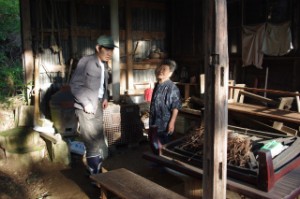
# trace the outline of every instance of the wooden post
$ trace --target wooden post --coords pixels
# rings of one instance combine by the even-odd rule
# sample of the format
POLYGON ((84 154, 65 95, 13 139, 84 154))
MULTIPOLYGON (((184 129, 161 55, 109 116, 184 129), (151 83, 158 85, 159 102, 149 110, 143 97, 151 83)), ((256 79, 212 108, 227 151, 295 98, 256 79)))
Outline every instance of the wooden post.
POLYGON ((40 111, 39 104, 40 106, 39 100, 39 96, 40 84, 39 79, 40 71, 39 69, 41 61, 40 58, 41 60, 40 56, 36 56, 34 62, 34 126, 37 126, 40 118, 40 111))
MULTIPOLYGON (((22 56, 23 62, 24 76, 25 84, 27 85, 31 82, 33 82, 33 78, 34 62, 32 46, 31 24, 30 13, 30 0, 22 0, 21 2, 20 0, 21 17, 21 21, 22 27, 21 32, 22 30, 22 41, 23 49, 22 56)), ((28 104, 31 104, 30 96, 31 88, 27 90, 27 98, 28 104)))
POLYGON ((119 32, 119 9, 118 0, 111 0, 110 3, 110 9, 111 27, 111 31, 112 37, 115 43, 119 48, 115 48, 113 56, 112 65, 112 90, 113 100, 116 102, 120 101, 120 51, 119 32))
MULTIPOLYGON (((76 3, 75 1, 71 1, 70 4, 70 24, 71 22, 70 29, 70 38, 71 46, 70 44, 71 49, 70 50, 72 54, 72 58, 77 58, 78 54, 77 53, 78 50, 77 45, 77 18, 76 7, 76 3)), ((69 70, 72 70, 72 65, 70 65, 69 70)))
POLYGON ((126 57, 127 75, 127 89, 131 90, 132 88, 133 90, 133 59, 132 55, 133 51, 133 47, 132 30, 132 17, 131 4, 131 0, 126 0, 126 40, 126 47, 125 45, 126 51, 126 57))
MULTIPOLYGON (((297 110, 300 114, 300 100, 299 96, 295 96, 296 103, 297 107, 297 110)), ((294 93, 299 94, 298 90, 297 92, 294 93)), ((300 128, 299 127, 299 129, 300 129, 300 128)))
MULTIPOLYGON (((113 99, 116 103, 117 102, 120 100, 120 50, 119 48, 115 48, 113 53, 112 68, 112 93, 113 99)), ((118 47, 120 47, 119 42, 119 23, 118 16, 119 18, 118 9, 118 0, 112 0, 110 1, 110 5, 111 11, 110 9, 111 17, 111 31, 114 42, 118 47)))
POLYGON ((203 185, 203 198, 208 199, 212 198, 217 199, 226 198, 226 187, 227 165, 227 128, 228 118, 227 114, 228 76, 228 52, 227 19, 227 9, 226 0, 213 0, 215 1, 206 0, 204 3, 203 10, 205 18, 204 21, 205 42, 204 47, 205 56, 204 60, 205 66, 205 134, 203 168, 204 168, 203 185))

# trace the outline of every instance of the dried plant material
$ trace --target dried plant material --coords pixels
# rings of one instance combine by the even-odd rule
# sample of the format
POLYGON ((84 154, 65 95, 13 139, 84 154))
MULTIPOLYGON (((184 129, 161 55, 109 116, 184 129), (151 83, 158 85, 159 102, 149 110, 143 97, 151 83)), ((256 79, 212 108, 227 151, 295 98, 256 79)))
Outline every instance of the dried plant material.
POLYGON ((204 127, 200 127, 193 130, 189 135, 187 141, 183 144, 181 145, 182 149, 198 153, 202 153, 203 146, 204 134, 204 127))
POLYGON ((249 161, 250 163, 250 156, 252 145, 251 146, 251 141, 249 136, 245 136, 237 133, 229 133, 228 135, 227 154, 227 162, 232 165, 242 167, 249 167, 248 164, 249 161))
MULTIPOLYGON (((227 163, 234 166, 242 167, 247 168, 251 168, 251 169, 257 166, 257 162, 252 151, 251 152, 252 146, 252 137, 238 133, 232 132, 234 131, 229 130, 228 133, 227 156, 227 163)), ((193 155, 190 159, 194 157, 194 156, 198 156, 203 154, 204 137, 204 127, 202 127, 193 130, 185 141, 180 147, 184 150, 188 151, 193 153, 193 155)))

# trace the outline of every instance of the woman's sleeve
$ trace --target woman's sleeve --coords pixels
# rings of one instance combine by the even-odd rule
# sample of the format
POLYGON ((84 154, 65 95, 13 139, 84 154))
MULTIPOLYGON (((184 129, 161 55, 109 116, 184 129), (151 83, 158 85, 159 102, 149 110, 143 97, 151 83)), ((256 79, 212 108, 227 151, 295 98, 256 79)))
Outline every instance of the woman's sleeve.
POLYGON ((171 110, 175 109, 179 109, 177 110, 181 109, 182 105, 181 101, 181 97, 180 92, 177 86, 175 84, 171 90, 170 98, 171 110))

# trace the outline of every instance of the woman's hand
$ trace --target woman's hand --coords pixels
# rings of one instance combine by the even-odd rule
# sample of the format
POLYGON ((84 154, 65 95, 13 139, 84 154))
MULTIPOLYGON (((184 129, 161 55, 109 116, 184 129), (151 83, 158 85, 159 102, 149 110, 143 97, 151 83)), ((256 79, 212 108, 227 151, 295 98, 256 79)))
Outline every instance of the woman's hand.
POLYGON ((172 112, 171 118, 169 123, 168 126, 168 134, 172 135, 175 129, 175 124, 178 113, 178 109, 173 109, 172 112))
POLYGON ((170 121, 168 127, 168 134, 172 135, 175 129, 175 122, 170 121))

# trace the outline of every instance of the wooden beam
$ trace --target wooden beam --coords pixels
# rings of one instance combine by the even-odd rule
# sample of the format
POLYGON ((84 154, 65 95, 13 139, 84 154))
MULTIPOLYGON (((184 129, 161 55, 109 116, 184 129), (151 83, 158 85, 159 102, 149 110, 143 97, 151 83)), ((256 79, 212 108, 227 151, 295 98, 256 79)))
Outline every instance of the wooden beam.
POLYGON ((166 8, 165 4, 163 4, 159 2, 142 1, 140 1, 142 0, 134 0, 132 3, 132 7, 137 8, 148 8, 152 9, 165 10, 166 8))
MULTIPOLYGON (((98 29, 83 29, 79 27, 75 26, 73 27, 69 27, 72 29, 59 29, 61 30, 53 29, 55 30, 47 29, 43 29, 42 33, 44 34, 44 37, 50 36, 52 31, 56 33, 59 32, 61 38, 65 40, 69 39, 70 36, 77 37, 88 37, 93 40, 95 40, 100 36, 98 35, 104 34, 109 35, 111 31, 109 30, 103 30, 99 31, 98 29)), ((161 40, 165 39, 167 33, 163 32, 158 32, 152 31, 154 32, 142 31, 132 31, 133 39, 136 40, 151 40, 155 39, 157 40, 161 40)), ((126 31, 124 30, 119 30, 119 34, 120 40, 126 40, 126 35, 125 37, 126 31)), ((41 30, 35 30, 37 33, 41 34, 41 30)))
POLYGON ((126 51, 126 56, 127 74, 127 89, 131 90, 132 88, 133 90, 133 59, 132 55, 133 51, 133 47, 132 30, 132 17, 131 6, 132 4, 131 0, 126 0, 126 40, 126 47, 125 45, 126 51))
POLYGON ((204 22, 205 42, 204 47, 205 57, 204 59, 205 67, 205 135, 203 164, 204 168, 203 185, 203 198, 225 199, 226 197, 227 156, 227 125, 228 121, 227 110, 228 80, 228 58, 227 9, 226 0, 219 0, 215 1, 205 0, 204 3, 203 10, 205 18, 204 22))
POLYGON ((277 102, 269 98, 264 97, 253 93, 242 90, 240 90, 239 93, 239 95, 243 95, 259 101, 262 102, 263 102, 270 104, 277 105, 280 103, 278 102, 277 102))
POLYGON ((39 56, 36 56, 34 63, 34 126, 38 125, 38 121, 40 118, 40 107, 39 109, 40 103, 39 96, 40 85, 39 78, 40 72, 39 68, 41 61, 39 56))
MULTIPOLYGON (((120 101, 120 48, 115 48, 113 53, 112 66, 112 93, 113 99, 116 103, 120 101)), ((111 21, 111 31, 114 42, 118 47, 120 47, 119 36, 119 11, 118 0, 112 0, 110 1, 111 21)))
MULTIPOLYGON (((23 66, 24 72, 25 70, 24 77, 25 83, 26 85, 33 81, 34 60, 33 56, 32 43, 31 25, 30 10, 30 0, 24 0, 20 1, 21 18, 22 30, 21 28, 22 34, 22 43, 23 47, 22 52, 23 66)), ((31 89, 27 89, 27 96, 28 104, 31 104, 29 96, 30 96, 31 89)))
POLYGON ((278 95, 287 96, 300 96, 300 93, 294 92, 285 91, 277 90, 265 89, 255 88, 243 87, 233 86, 229 86, 229 88, 236 89, 240 89, 248 91, 259 92, 263 92, 270 93, 278 95))
MULTIPOLYGON (((71 1, 70 4, 70 24, 69 35, 71 44, 71 48, 70 52, 72 53, 72 58, 76 58, 77 56, 77 33, 76 29, 77 25, 77 18, 76 7, 76 3, 75 1, 71 1)), ((71 71, 71 68, 70 69, 71 71)))
MULTIPOLYGON (((295 97, 297 106, 297 110, 300 114, 300 100, 299 96, 297 96, 295 97)), ((299 94, 298 90, 296 93, 299 94)))

